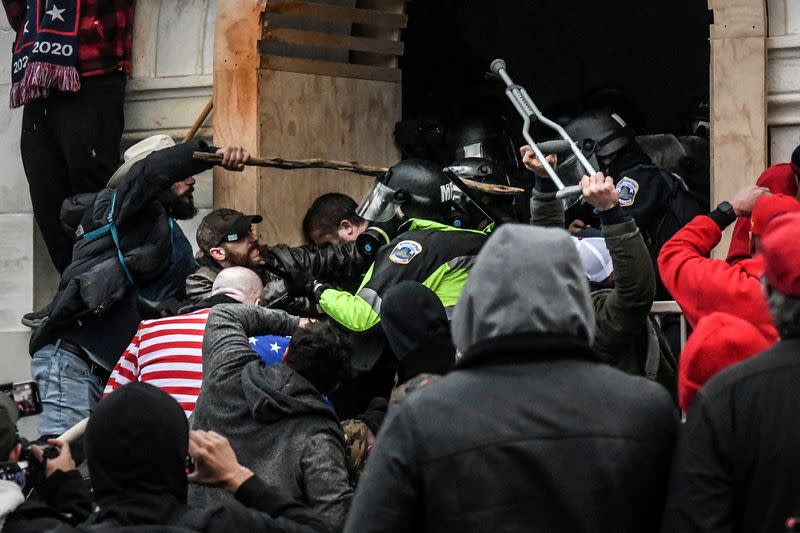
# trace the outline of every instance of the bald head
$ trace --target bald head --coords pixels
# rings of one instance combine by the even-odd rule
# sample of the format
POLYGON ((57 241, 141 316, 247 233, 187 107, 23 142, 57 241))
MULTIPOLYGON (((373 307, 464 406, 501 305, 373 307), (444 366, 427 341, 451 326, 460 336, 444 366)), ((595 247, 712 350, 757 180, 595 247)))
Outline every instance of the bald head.
POLYGON ((217 276, 214 282, 212 289, 211 296, 215 296, 219 294, 224 294, 240 302, 248 304, 256 304, 260 298, 263 289, 263 285, 258 275, 250 269, 242 267, 231 267, 222 270, 217 276))

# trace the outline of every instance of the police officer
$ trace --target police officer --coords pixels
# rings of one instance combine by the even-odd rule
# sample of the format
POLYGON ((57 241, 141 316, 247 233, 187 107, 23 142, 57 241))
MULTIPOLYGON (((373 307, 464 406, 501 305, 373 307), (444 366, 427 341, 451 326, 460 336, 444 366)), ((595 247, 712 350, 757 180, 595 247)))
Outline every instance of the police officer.
MULTIPOLYGON (((359 238, 356 245, 365 253, 374 255, 374 262, 367 272, 359 289, 353 294, 319 283, 313 283, 313 291, 322 310, 334 321, 354 333, 352 364, 354 370, 361 373, 371 372, 382 374, 363 387, 370 389, 369 393, 359 391, 363 401, 378 395, 387 396, 398 365, 397 361, 387 349, 380 323, 381 302, 386 290, 404 280, 416 281, 427 287, 440 299, 446 310, 453 308, 460 294, 476 256, 487 239, 487 232, 491 227, 482 211, 472 209, 471 202, 448 178, 440 166, 427 160, 409 159, 392 166, 385 176, 376 180, 372 190, 360 205, 357 214, 369 222, 369 227, 359 238), (484 230, 475 229, 481 226, 489 226, 484 230)), ((298 290, 295 284, 291 284, 293 292, 298 290)))
MULTIPOLYGON (((654 165, 651 160, 635 140, 633 131, 618 114, 605 110, 597 110, 582 114, 568 123, 565 129, 581 148, 586 156, 593 160, 595 168, 614 179, 620 199, 619 204, 635 221, 643 235, 657 272, 656 260, 661 247, 673 234, 695 216, 702 214, 702 210, 680 177, 654 165)), ((657 299, 671 299, 659 279, 657 285, 657 299)))

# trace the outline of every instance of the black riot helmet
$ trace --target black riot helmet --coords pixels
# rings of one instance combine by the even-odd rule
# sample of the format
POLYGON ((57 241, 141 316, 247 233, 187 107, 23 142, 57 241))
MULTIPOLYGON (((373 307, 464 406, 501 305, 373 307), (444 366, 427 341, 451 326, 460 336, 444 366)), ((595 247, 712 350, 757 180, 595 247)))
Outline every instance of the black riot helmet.
POLYGON ((566 131, 582 150, 586 154, 592 154, 602 157, 610 155, 626 146, 634 140, 634 132, 618 114, 605 110, 595 110, 580 115, 569 122, 565 127, 566 131))
POLYGON ((445 144, 453 158, 459 160, 467 158, 482 158, 503 166, 508 170, 514 170, 517 166, 518 158, 512 137, 506 132, 503 120, 499 116, 484 114, 472 114, 461 118, 449 127, 445 139, 445 144))
POLYGON ((403 219, 420 218, 437 221, 443 221, 446 214, 445 199, 442 194, 442 187, 450 183, 439 165, 431 161, 420 159, 407 159, 391 167, 383 177, 377 179, 372 190, 361 203, 356 212, 361 217, 370 222, 386 222, 396 217, 403 219))
POLYGON ((460 180, 453 189, 453 212, 451 224, 457 227, 479 228, 479 221, 489 220, 499 223, 512 220, 515 194, 511 188, 510 180, 500 164, 491 161, 483 158, 472 157, 457 160, 450 164, 445 170, 451 172, 460 180), (461 221, 457 217, 463 217, 461 221))
POLYGON ((366 257, 374 256, 379 247, 391 241, 402 223, 411 218, 420 218, 448 224, 452 206, 451 191, 453 186, 438 164, 424 159, 407 159, 391 167, 383 177, 377 179, 372 189, 359 206, 356 213, 369 222, 369 227, 357 238, 356 247, 366 257))

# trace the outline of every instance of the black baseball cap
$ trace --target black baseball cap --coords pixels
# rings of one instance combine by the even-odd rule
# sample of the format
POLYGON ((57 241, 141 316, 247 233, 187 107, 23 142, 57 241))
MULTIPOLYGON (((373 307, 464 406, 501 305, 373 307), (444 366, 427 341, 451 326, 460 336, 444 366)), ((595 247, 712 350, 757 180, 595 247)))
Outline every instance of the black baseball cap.
POLYGON ((210 249, 218 246, 223 243, 236 241, 250 234, 252 223, 261 223, 263 219, 261 215, 248 215, 232 209, 222 208, 213 211, 203 218, 198 228, 196 236, 198 247, 207 254, 210 249))

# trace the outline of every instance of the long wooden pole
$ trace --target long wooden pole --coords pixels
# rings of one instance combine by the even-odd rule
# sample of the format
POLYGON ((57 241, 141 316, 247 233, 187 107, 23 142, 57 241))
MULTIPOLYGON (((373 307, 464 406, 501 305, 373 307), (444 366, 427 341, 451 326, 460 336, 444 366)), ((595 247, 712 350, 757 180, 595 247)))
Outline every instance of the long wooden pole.
MULTIPOLYGON (((290 170, 295 169, 319 168, 345 171, 368 176, 377 177, 385 175, 388 169, 384 167, 379 167, 364 165, 358 163, 317 159, 291 160, 279 158, 258 158, 252 157, 246 165, 251 166, 270 167, 290 170)), ((215 163, 220 163, 222 160, 222 154, 213 154, 205 152, 193 152, 194 159, 215 163)))
MULTIPOLYGON (((388 170, 387 168, 364 165, 358 163, 317 159, 291 160, 279 158, 251 158, 247 165, 254 166, 278 168, 288 170, 314 168, 319 168, 343 171, 374 177, 383 177, 388 170)), ((471 179, 461 178, 461 182, 468 187, 493 195, 512 195, 524 192, 521 188, 492 184, 482 183, 471 179)), ((223 155, 204 152, 193 152, 193 159, 214 163, 221 163, 223 155)))
POLYGON ((209 100, 204 108, 196 119, 192 127, 188 130, 183 139, 182 142, 185 143, 193 139, 196 134, 209 115, 213 108, 213 97, 209 99, 209 100))

